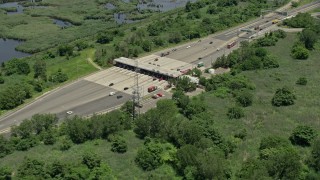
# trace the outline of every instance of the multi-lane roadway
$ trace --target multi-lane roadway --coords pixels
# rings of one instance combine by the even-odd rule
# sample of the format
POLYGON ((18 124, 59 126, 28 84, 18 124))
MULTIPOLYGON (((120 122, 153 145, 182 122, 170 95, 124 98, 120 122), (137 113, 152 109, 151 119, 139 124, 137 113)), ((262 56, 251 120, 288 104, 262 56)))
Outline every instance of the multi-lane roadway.
MULTIPOLYGON (((87 115, 112 109, 119 106, 125 102, 131 99, 132 90, 135 74, 134 72, 116 67, 111 68, 97 73, 79 80, 63 87, 57 89, 39 98, 17 111, 9 113, 0 118, 0 133, 4 133, 9 131, 12 125, 21 123, 24 119, 29 118, 33 115, 39 113, 56 113, 59 118, 76 115, 87 115), (109 96, 110 92, 116 92, 115 96, 109 96), (110 86, 111 82, 115 85, 110 86), (124 90, 125 86, 129 89, 124 90), (66 112, 72 112, 70 115, 66 112)), ((234 47, 229 49, 225 46, 232 41, 248 40, 255 33, 248 33, 240 31, 242 29, 254 29, 254 27, 259 26, 263 28, 261 33, 269 31, 267 30, 274 26, 271 21, 274 19, 282 19, 286 17, 276 13, 272 13, 265 16, 244 24, 199 40, 155 53, 157 56, 164 52, 171 52, 167 57, 189 63, 204 62, 207 67, 210 67, 211 63, 218 57, 224 54, 227 54, 237 47, 239 43, 234 47)), ((165 81, 154 81, 151 76, 140 74, 139 79, 142 86, 147 87, 151 85, 164 86, 165 81)), ((317 1, 310 4, 289 11, 288 16, 295 15, 299 12, 303 12, 314 8, 319 7, 320 1, 317 1)), ((150 100, 143 100, 150 104, 155 103, 150 100)))

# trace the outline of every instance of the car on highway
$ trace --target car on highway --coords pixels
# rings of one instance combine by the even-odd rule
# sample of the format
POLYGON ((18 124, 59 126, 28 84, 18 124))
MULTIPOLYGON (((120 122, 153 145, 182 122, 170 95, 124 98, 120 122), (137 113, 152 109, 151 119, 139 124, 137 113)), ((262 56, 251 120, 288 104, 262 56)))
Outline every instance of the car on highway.
POLYGON ((220 51, 220 48, 217 48, 217 51, 220 51))
POLYGON ((69 115, 73 114, 73 111, 67 111, 66 113, 69 115))
POLYGON ((109 86, 113 86, 114 84, 115 83, 110 83, 109 86))
POLYGON ((213 44, 212 40, 209 44, 213 44))
POLYGON ((191 47, 190 45, 186 47, 187 49, 191 47))
POLYGON ((128 90, 129 88, 128 87, 124 87, 124 90, 128 90))
POLYGON ((115 92, 111 92, 110 91, 109 96, 111 96, 115 95, 115 92))
POLYGON ((201 60, 202 58, 203 57, 199 57, 198 60, 201 60))
POLYGON ((122 98, 123 96, 122 95, 118 95, 117 98, 118 99, 122 98))

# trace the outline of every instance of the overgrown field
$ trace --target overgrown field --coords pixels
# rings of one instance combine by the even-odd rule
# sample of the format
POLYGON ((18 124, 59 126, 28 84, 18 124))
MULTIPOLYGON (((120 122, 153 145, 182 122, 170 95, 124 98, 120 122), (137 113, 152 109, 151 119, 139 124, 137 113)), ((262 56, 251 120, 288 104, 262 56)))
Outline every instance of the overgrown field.
MULTIPOLYGON (((245 71, 240 74, 247 76, 255 85, 253 105, 244 109, 245 117, 239 120, 231 120, 226 116, 227 108, 233 106, 235 102, 234 98, 219 98, 211 93, 206 93, 205 98, 211 112, 215 116, 216 122, 216 126, 227 136, 232 136, 243 129, 247 129, 248 135, 247 140, 239 144, 239 148, 232 157, 239 167, 243 161, 253 157, 258 156, 258 150, 261 138, 271 135, 277 135, 285 138, 289 137, 293 129, 298 125, 302 124, 310 126, 320 132, 320 85, 319 83, 320 73, 319 69, 320 65, 319 56, 320 58, 320 51, 319 47, 311 52, 309 59, 305 60, 299 60, 293 59, 290 55, 291 46, 297 39, 296 34, 289 34, 286 38, 278 41, 276 46, 267 48, 268 51, 278 58, 279 68, 263 70, 245 71), (277 107, 272 106, 271 101, 277 88, 281 88, 285 86, 292 87, 297 98, 293 106, 277 107), (296 82, 300 77, 306 77, 309 83, 305 86, 297 85, 296 82)), ((301 148, 301 155, 307 154, 308 149, 301 148)))

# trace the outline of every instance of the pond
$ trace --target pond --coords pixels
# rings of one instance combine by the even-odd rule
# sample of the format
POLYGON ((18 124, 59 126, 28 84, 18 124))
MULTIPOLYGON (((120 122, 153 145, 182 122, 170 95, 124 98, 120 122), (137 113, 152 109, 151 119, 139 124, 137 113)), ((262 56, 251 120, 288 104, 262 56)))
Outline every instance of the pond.
POLYGON ((0 37, 0 63, 7 61, 13 58, 20 58, 28 56, 32 55, 31 54, 25 53, 18 51, 15 50, 15 49, 18 45, 22 43, 22 41, 20 41, 9 39, 1 39, 0 37))
POLYGON ((140 3, 137 5, 137 9, 140 11, 141 10, 152 10, 157 11, 164 12, 175 9, 175 8, 184 7, 187 3, 188 1, 192 2, 196 2, 198 0, 151 0, 150 2, 144 3, 140 3))
POLYGON ((22 14, 23 12, 24 7, 18 4, 18 2, 12 2, 8 3, 0 4, 0 8, 10 8, 14 7, 18 10, 15 12, 7 12, 8 15, 18 14, 22 14))
POLYGON ((53 23, 62 28, 64 28, 72 26, 72 22, 71 24, 70 22, 57 19, 53 19, 53 23))

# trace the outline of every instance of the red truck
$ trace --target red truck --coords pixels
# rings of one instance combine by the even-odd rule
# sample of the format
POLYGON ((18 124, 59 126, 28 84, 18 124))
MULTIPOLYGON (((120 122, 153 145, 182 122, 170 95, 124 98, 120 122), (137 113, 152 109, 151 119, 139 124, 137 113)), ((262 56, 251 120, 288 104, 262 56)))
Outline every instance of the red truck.
POLYGON ((148 91, 149 93, 154 91, 157 90, 157 86, 150 86, 148 89, 148 91))

